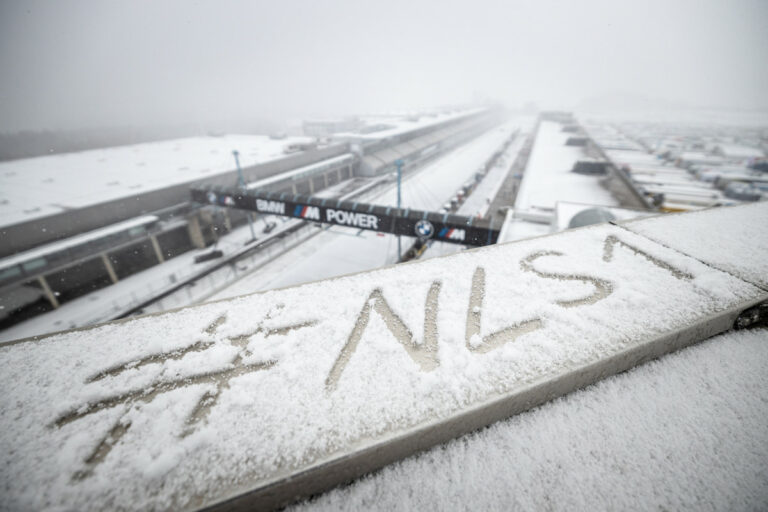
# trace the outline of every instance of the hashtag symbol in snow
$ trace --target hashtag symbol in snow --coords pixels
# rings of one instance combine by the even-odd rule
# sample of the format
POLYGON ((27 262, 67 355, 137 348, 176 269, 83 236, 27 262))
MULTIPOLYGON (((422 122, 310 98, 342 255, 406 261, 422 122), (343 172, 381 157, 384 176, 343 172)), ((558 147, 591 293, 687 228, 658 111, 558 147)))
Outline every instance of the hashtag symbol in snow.
MULTIPOLYGON (((174 377, 160 376, 147 387, 129 390, 86 404, 58 417, 54 422, 54 427, 61 427, 97 412, 122 406, 126 407, 125 412, 113 425, 107 434, 85 460, 86 468, 75 472, 73 479, 79 480, 89 476, 95 466, 104 461, 112 449, 130 429, 130 422, 125 416, 132 406, 139 403, 149 403, 160 395, 182 388, 202 384, 212 384, 213 388, 206 391, 199 400, 188 417, 181 436, 184 437, 192 433, 199 423, 206 420, 221 394, 228 388, 232 378, 272 367, 277 362, 273 360, 248 363, 243 361, 250 353, 247 348, 248 341, 253 335, 262 334, 266 337, 274 335, 284 335, 295 330, 315 325, 317 321, 309 321, 276 328, 265 328, 264 323, 272 318, 270 311, 252 333, 226 338, 226 342, 240 349, 225 368, 207 371, 184 377, 174 377)), ((154 354, 116 365, 101 371, 86 380, 86 384, 117 376, 129 369, 137 369, 152 364, 162 364, 171 360, 179 360, 191 353, 204 351, 214 345, 215 341, 199 341, 191 345, 174 351, 154 354)), ((226 314, 218 318, 205 330, 206 334, 213 335, 226 321, 226 314)))

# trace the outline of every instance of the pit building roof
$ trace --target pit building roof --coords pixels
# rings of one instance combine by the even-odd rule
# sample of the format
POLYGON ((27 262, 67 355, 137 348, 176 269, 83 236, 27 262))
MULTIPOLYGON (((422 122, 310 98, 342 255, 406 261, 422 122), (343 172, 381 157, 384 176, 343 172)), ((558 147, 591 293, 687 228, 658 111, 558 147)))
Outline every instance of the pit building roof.
POLYGON ((0 227, 10 225, 144 192, 214 176, 235 169, 233 150, 239 150, 241 166, 245 167, 284 157, 284 147, 297 142, 308 142, 305 136, 273 140, 266 136, 252 135, 227 135, 215 137, 195 137, 69 153, 10 161, 0 163, 0 227))

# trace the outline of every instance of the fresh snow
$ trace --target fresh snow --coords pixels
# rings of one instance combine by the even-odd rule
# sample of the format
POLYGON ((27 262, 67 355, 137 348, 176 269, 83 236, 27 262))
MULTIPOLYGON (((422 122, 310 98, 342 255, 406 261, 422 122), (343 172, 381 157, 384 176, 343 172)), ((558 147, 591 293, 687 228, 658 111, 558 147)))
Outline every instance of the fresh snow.
MULTIPOLYGON (((516 138, 507 148, 494 167, 490 169, 480 182, 457 210, 456 214, 470 217, 477 216, 485 216, 491 203, 498 193, 509 174, 512 165, 522 148, 530 129, 530 122, 520 119, 521 128, 516 138)), ((422 255, 422 259, 452 254, 463 249, 458 245, 434 241, 422 255)), ((498 230, 502 226, 492 226, 498 230)))
POLYGON ((768 202, 763 201, 736 207, 714 208, 693 212, 689 215, 677 214, 625 222, 625 227, 665 245, 671 246, 693 257, 762 287, 768 290, 768 202))
POLYGON ((425 115, 414 114, 410 115, 397 114, 390 116, 365 116, 366 125, 373 125, 380 124, 392 127, 384 130, 374 131, 369 133, 347 132, 341 132, 333 135, 333 139, 348 139, 362 141, 375 141, 394 138, 418 129, 423 129, 450 121, 465 118, 486 111, 486 108, 467 108, 452 112, 447 112, 425 115))
POLYGON ((432 449, 290 509, 294 512, 306 511, 409 510, 690 510, 707 511, 768 509, 768 377, 768 329, 728 333, 611 378, 533 410, 432 449))
POLYGON ((550 234, 552 230, 551 223, 543 223, 530 221, 514 217, 514 211, 508 211, 504 221, 502 229, 499 236, 498 243, 511 242, 550 234))
MULTIPOLYGON (((557 204, 552 224, 553 231, 561 231, 569 228, 570 221, 579 213, 586 210, 596 208, 594 205, 570 202, 559 202, 557 204)), ((610 207, 597 207, 610 213, 616 221, 657 215, 657 212, 624 208, 610 207)))
POLYGON ((562 131, 562 124, 551 121, 540 121, 534 144, 515 201, 514 212, 508 212, 500 232, 499 242, 510 242, 548 234, 557 230, 556 210, 559 203, 568 202, 588 204, 607 207, 618 207, 618 203, 608 190, 601 185, 599 177, 570 172, 578 160, 586 158, 582 147, 574 146, 565 146, 566 141, 574 134, 562 131), (530 218, 537 217, 537 221, 530 218))
POLYGON ((55 335, 0 347, 0 412, 0 479, 4 488, 0 503, 2 509, 161 509, 203 506, 420 427, 593 363, 720 312, 766 298, 765 292, 731 275, 616 226, 599 225, 512 244, 504 244, 437 258, 55 335))
POLYGON ((574 134, 562 132, 562 124, 551 121, 541 121, 515 203, 515 210, 525 210, 533 208, 553 210, 558 201, 582 202, 596 205, 619 206, 608 190, 600 185, 598 177, 570 172, 575 162, 586 157, 581 147, 565 146, 566 141, 574 134))
POLYGON ((10 161, 0 163, 0 226, 6 226, 103 202, 209 177, 236 169, 232 150, 239 150, 241 166, 245 167, 284 157, 284 148, 291 144, 310 141, 305 137, 292 137, 281 140, 273 140, 266 136, 244 135, 228 135, 219 137, 196 137, 69 153, 10 161))

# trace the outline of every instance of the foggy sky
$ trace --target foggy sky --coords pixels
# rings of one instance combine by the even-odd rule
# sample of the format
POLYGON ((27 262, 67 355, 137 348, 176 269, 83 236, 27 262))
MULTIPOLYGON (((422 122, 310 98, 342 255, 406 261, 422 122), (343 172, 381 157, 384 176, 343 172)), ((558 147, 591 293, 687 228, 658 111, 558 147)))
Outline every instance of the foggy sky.
POLYGON ((278 118, 374 112, 468 102, 483 97, 500 99, 515 107, 531 100, 545 108, 572 108, 588 97, 620 91, 692 105, 749 108, 768 107, 768 4, 765 0, 625 1, 411 1, 405 0, 273 1, 0 1, 0 132, 28 129, 66 129, 103 126, 143 126, 228 119, 278 118))

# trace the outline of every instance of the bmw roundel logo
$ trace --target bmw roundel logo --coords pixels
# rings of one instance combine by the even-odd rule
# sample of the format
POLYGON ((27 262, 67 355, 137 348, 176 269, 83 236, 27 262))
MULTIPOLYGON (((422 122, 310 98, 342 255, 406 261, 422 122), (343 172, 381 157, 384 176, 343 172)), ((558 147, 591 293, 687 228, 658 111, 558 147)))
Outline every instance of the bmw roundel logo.
POLYGON ((431 238, 434 233, 434 228, 431 222, 427 220, 423 219, 418 221, 415 226, 415 232, 419 238, 431 238))

